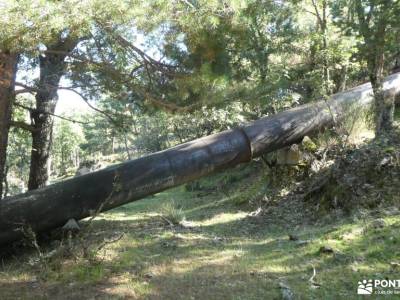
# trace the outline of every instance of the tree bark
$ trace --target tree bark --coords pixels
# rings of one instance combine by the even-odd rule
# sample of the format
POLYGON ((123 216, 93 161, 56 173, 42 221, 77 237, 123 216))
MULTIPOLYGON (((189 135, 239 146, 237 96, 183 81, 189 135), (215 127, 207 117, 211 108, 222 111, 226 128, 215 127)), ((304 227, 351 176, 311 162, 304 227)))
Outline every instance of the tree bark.
MULTIPOLYGON (((73 178, 44 188, 7 198, 0 202, 0 246, 23 237, 21 229, 28 226, 36 232, 46 231, 64 225, 70 218, 81 219, 100 211, 105 211, 196 179, 216 171, 222 170, 246 162, 265 153, 273 151, 301 141, 305 135, 310 135, 325 127, 333 125, 333 119, 339 120, 345 116, 349 105, 364 105, 373 103, 373 92, 369 83, 342 93, 335 94, 327 101, 322 101, 297 107, 272 116, 262 118, 241 128, 229 130, 182 144, 167 150, 158 152, 142 158, 130 161, 95 172, 73 178)), ((398 95, 400 91, 400 73, 388 77, 383 86, 384 91, 390 91, 392 95, 398 95)))
POLYGON ((50 153, 52 145, 53 127, 53 118, 58 98, 57 91, 61 77, 64 76, 66 65, 65 59, 78 43, 77 39, 67 37, 66 39, 61 39, 56 43, 48 46, 48 52, 44 55, 39 57, 40 61, 40 75, 38 87, 38 91, 36 95, 36 109, 30 113, 33 121, 34 130, 32 132, 32 145, 30 171, 28 185, 28 189, 32 190, 43 187, 47 184, 49 177, 49 164, 50 153))
POLYGON ((9 130, 11 122, 12 106, 15 95, 15 82, 17 67, 18 55, 7 51, 0 50, 0 199, 2 198, 3 192, 3 185, 5 174, 5 168, 7 152, 9 130))
POLYGON ((369 75, 374 94, 375 133, 378 135, 390 130, 392 127, 394 108, 394 99, 392 100, 390 96, 386 102, 383 87, 383 77, 385 53, 385 47, 387 32, 390 28, 389 21, 382 12, 389 11, 391 8, 389 2, 383 1, 379 11, 376 6, 370 6, 368 12, 366 11, 362 1, 359 0, 355 2, 356 13, 358 18, 360 32, 364 40, 365 44, 363 51, 365 51, 369 75), (375 14, 377 15, 373 21, 371 18, 375 14))
POLYGON ((371 57, 368 62, 369 68, 369 75, 373 90, 374 94, 374 102, 375 124, 375 130, 377 136, 391 129, 393 124, 395 104, 394 97, 389 96, 385 98, 385 92, 383 88, 383 79, 384 57, 384 49, 378 49, 376 56, 371 57))
POLYGON ((4 173, 4 197, 6 197, 8 195, 9 191, 9 187, 8 180, 7 176, 8 176, 9 167, 6 163, 4 170, 5 168, 4 173))

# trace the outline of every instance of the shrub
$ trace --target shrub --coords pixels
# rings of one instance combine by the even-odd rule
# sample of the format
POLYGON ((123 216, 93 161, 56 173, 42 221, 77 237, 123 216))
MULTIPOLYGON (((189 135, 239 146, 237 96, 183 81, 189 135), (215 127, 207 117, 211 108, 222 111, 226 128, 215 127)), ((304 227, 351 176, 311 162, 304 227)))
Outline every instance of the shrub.
POLYGON ((160 209, 160 211, 161 217, 171 225, 177 225, 184 220, 185 217, 182 208, 177 208, 173 200, 172 202, 167 202, 162 205, 160 209))

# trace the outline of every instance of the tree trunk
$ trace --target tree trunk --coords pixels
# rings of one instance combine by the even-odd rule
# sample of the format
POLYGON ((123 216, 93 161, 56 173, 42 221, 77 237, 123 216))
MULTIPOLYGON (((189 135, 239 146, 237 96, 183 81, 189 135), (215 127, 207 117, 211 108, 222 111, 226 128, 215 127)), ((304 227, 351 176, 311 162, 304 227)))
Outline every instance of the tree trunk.
POLYGON ((342 69, 342 73, 341 73, 339 82, 337 86, 337 91, 341 92, 345 91, 347 87, 348 71, 348 64, 344 65, 342 69))
POLYGON ((128 160, 131 160, 131 155, 129 149, 127 138, 127 134, 124 130, 123 135, 124 140, 125 152, 126 150, 128 160))
POLYGON ((329 58, 328 52, 327 54, 329 43, 328 38, 327 25, 328 27, 327 14, 327 2, 328 1, 324 0, 322 2, 322 12, 321 27, 321 31, 323 39, 323 53, 324 57, 323 66, 324 82, 325 96, 331 95, 330 78, 329 61, 328 56, 329 58))
POLYGON ((3 185, 5 173, 5 168, 7 152, 9 130, 11 121, 12 108, 12 104, 15 97, 15 80, 17 69, 18 56, 15 54, 0 50, 0 199, 2 198, 3 192, 3 185))
POLYGON ((375 131, 377 136, 391 129, 393 124, 394 112, 395 105, 393 96, 385 97, 385 92, 383 88, 383 79, 384 57, 384 49, 377 49, 377 54, 368 60, 369 71, 369 75, 372 87, 374 94, 374 102, 375 124, 375 131))
POLYGON ((4 197, 6 197, 7 196, 9 192, 8 176, 9 168, 9 167, 6 163, 4 170, 5 168, 4 173, 4 197))
MULTIPOLYGON (((373 99, 371 84, 365 84, 345 92, 334 95, 327 101, 322 101, 294 108, 269 117, 262 118, 241 128, 226 131, 179 145, 173 148, 107 168, 99 171, 76 177, 38 190, 7 198, 0 202, 0 246, 22 237, 21 227, 28 226, 36 232, 46 231, 64 225, 70 218, 79 219, 87 217, 95 212, 104 211, 145 197, 164 190, 196 179, 216 171, 222 170, 250 160, 261 155, 301 141, 303 137, 333 124, 333 113, 338 120, 344 117, 349 105, 361 105, 370 104, 373 99)), ((390 91, 395 95, 400 93, 400 73, 388 77, 383 90, 390 91)))
POLYGON ((33 121, 34 130, 32 132, 32 144, 31 159, 28 189, 31 190, 43 187, 47 184, 49 177, 49 158, 52 145, 53 125, 53 119, 52 114, 54 114, 58 98, 57 91, 61 77, 64 75, 66 64, 65 59, 68 55, 75 47, 78 41, 75 39, 65 38, 67 39, 60 39, 57 43, 48 46, 48 50, 44 56, 40 56, 40 77, 38 87, 38 91, 36 95, 36 109, 30 114, 33 121))
POLYGON ((382 83, 378 80, 373 84, 374 96, 375 125, 375 131, 377 136, 383 133, 391 130, 393 125, 395 104, 394 97, 389 96, 385 97, 385 93, 382 87, 382 83))

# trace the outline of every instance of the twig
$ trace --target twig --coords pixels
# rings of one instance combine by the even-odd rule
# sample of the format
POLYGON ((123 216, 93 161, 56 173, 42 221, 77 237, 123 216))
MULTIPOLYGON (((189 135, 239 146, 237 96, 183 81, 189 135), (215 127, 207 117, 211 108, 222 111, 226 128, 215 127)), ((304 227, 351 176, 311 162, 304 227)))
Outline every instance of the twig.
POLYGON ((174 70, 177 66, 166 64, 164 63, 156 60, 137 47, 135 46, 123 37, 121 35, 117 34, 113 31, 106 25, 99 21, 97 21, 97 22, 103 30, 109 34, 112 38, 122 46, 130 49, 140 56, 145 64, 151 66, 155 68, 161 72, 168 74, 175 74, 175 72, 170 70, 174 70))
POLYGON ((181 0, 181 2, 182 2, 188 6, 193 9, 197 9, 192 3, 187 0, 181 0))
POLYGON ((313 268, 313 274, 310 278, 309 281, 311 285, 312 288, 318 288, 322 285, 318 283, 319 282, 314 281, 314 279, 316 275, 316 270, 314 266, 312 266, 313 268))
POLYGON ((313 275, 310 277, 309 282, 314 283, 314 279, 316 275, 316 270, 314 266, 312 266, 313 268, 313 275))
POLYGON ((100 244, 97 248, 97 252, 101 250, 107 245, 114 243, 122 239, 125 234, 123 233, 120 234, 120 235, 115 238, 108 240, 104 240, 102 244, 100 244))
POLYGON ((68 90, 80 96, 87 105, 92 109, 101 114, 102 114, 108 118, 113 124, 118 126, 117 120, 116 122, 113 117, 112 117, 107 113, 97 108, 90 103, 89 99, 88 99, 81 93, 77 91, 72 87, 64 87, 60 86, 59 89, 68 90))

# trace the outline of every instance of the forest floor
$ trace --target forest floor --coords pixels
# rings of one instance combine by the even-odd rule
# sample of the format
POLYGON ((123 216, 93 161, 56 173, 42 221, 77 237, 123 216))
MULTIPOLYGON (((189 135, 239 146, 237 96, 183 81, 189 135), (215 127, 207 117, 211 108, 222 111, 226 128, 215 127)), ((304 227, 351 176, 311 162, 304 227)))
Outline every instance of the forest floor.
MULTIPOLYGON (((378 187, 386 190, 380 202, 368 202, 368 206, 356 206, 348 213, 349 208, 334 197, 326 197, 327 190, 320 189, 319 193, 301 193, 297 182, 292 189, 280 188, 274 196, 259 191, 259 185, 268 186, 264 165, 258 160, 251 164, 203 179, 194 184, 176 188, 102 214, 93 220, 85 233, 64 242, 78 244, 70 253, 63 252, 62 257, 51 255, 58 246, 53 243, 45 243, 41 249, 21 250, 18 256, 10 256, 3 259, 0 269, 0 299, 358 299, 357 292, 358 282, 365 279, 400 279, 400 218, 398 189, 391 190, 383 184, 378 187), (331 203, 323 209, 315 203, 315 199, 331 203), (80 253, 79 247, 84 247, 85 256, 80 253)), ((357 161, 358 153, 378 154, 383 156, 372 160, 381 167, 381 157, 396 157, 398 148, 393 150, 379 141, 366 150, 354 149, 350 155, 357 161)), ((359 192, 353 197, 360 199, 379 196, 368 192, 372 183, 359 183, 367 193, 359 192)), ((385 184, 398 186, 398 178, 385 184)), ((399 161, 392 162, 397 173, 399 161)), ((385 169, 383 173, 388 174, 394 169, 385 169)), ((371 170, 367 163, 364 170, 371 170)), ((334 190, 340 196, 342 191, 334 190)))

